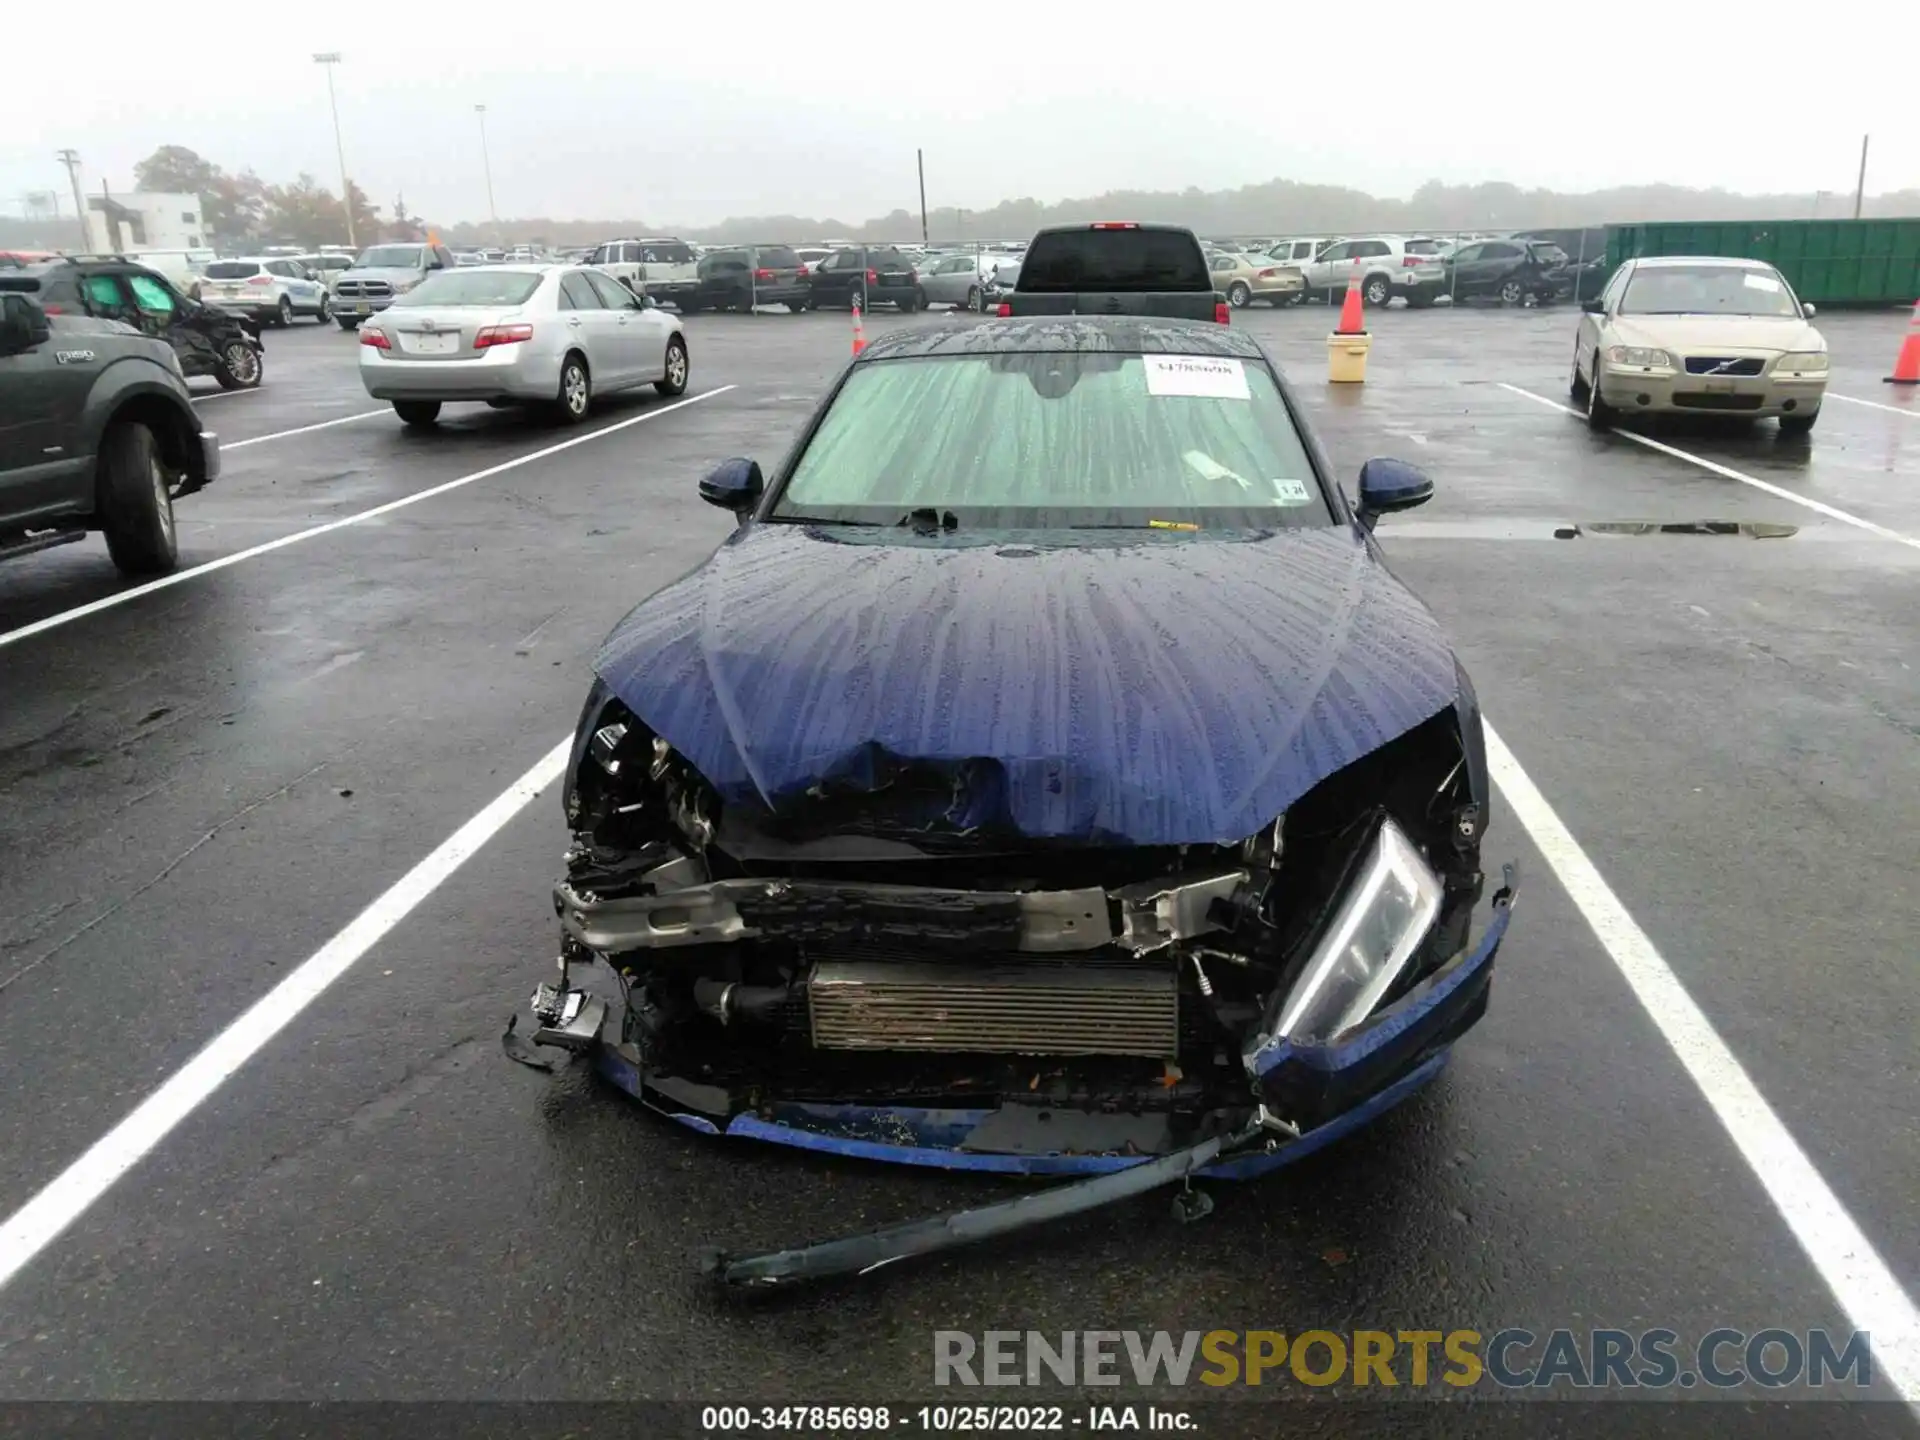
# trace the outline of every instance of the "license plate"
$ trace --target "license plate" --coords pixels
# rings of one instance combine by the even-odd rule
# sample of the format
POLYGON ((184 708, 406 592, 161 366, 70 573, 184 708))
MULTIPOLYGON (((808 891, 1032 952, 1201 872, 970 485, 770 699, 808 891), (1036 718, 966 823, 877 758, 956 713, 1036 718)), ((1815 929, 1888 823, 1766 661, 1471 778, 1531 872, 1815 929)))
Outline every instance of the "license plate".
POLYGON ((363 315, 371 313, 371 307, 365 302, 359 302, 352 306, 352 313, 363 315))
POLYGON ((1707 394, 1733 394, 1737 388, 1735 381, 1729 378, 1708 378, 1703 383, 1703 388, 1707 394))
POLYGON ((435 355, 453 353, 459 336, 453 334, 419 334, 408 337, 407 348, 411 353, 435 355))

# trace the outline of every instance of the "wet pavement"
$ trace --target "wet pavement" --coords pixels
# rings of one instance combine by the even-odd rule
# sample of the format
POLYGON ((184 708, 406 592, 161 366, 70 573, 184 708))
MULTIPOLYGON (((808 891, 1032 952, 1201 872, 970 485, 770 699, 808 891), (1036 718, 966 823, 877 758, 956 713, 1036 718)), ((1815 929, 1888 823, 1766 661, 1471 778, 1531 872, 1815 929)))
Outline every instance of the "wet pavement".
MULTIPOLYGON (((1434 1088, 1347 1142, 1262 1184, 1215 1187, 1216 1214, 1183 1228, 1156 1196, 1001 1245, 763 1307, 718 1303, 695 1267, 701 1247, 767 1248, 1007 1195, 1009 1186, 706 1142, 654 1120, 578 1072, 551 1080, 503 1061, 496 1038, 553 953, 548 888, 565 836, 552 790, 510 821, 0 1290, 0 1398, 885 1398, 932 1395, 933 1330, 1673 1328, 1854 1328, 1861 1287, 1810 1260, 1770 1190, 1649 1017, 1540 844, 1501 795, 1485 852, 1528 877, 1487 1015, 1434 1088)), ((327 327, 269 333, 267 385, 202 405, 230 448, 219 485, 180 505, 183 568, 246 557, 131 598, 96 539, 0 566, 0 1216, 12 1215, 197 1051, 569 734, 597 642, 632 603, 701 561, 732 522, 696 499, 695 480, 729 454, 777 463, 848 350, 845 314, 696 318, 692 404, 615 400, 578 432, 463 408, 433 435, 410 435, 358 388, 353 338, 327 327)), ((1902 333, 1897 314, 1822 316, 1837 362, 1831 397, 1810 440, 1700 422, 1652 429, 1664 450, 1593 433, 1564 412, 1573 314, 1485 309, 1379 314, 1366 386, 1334 392, 1324 382, 1326 309, 1236 312, 1290 372, 1343 478, 1376 453, 1426 466, 1435 501, 1379 527, 1390 560, 1450 629, 1493 726, 1897 1280, 1894 1309, 1920 1280, 1920 973, 1913 964, 1913 871, 1920 829, 1920 402, 1879 383, 1902 333)), ((1823 1433, 1900 1433, 1905 1411, 1828 1408, 1823 1433)), ((1463 1428, 1435 1406, 1414 1430, 1463 1428)))

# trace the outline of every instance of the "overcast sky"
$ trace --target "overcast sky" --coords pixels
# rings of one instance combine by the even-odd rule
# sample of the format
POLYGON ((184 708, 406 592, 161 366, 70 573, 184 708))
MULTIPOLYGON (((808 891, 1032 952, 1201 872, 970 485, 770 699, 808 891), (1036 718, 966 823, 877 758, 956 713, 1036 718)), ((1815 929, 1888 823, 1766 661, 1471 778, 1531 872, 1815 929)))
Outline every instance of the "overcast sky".
POLYGON ((226 167, 284 181, 304 169, 339 187, 324 75, 312 52, 342 51, 336 79, 348 170, 384 209, 402 192, 410 210, 443 222, 487 217, 475 103, 484 103, 500 216, 605 217, 694 226, 732 215, 798 213, 854 221, 917 204, 913 149, 927 150, 927 201, 979 209, 1014 195, 1052 200, 1117 188, 1223 188, 1283 177, 1405 196, 1427 179, 1578 189, 1657 181, 1749 191, 1852 190, 1862 132, 1874 134, 1869 192, 1920 186, 1919 5, 1913 0, 1829 0, 1824 5, 1584 3, 1483 7, 1447 0, 1345 6, 1237 0, 1214 6, 1126 0, 991 5, 962 0, 844 8, 803 0, 697 5, 380 4, 334 0, 324 5, 130 10, 124 44, 77 43, 85 58, 46 64, 45 36, 0 85, 0 213, 20 215, 22 192, 66 186, 56 148, 80 150, 87 189, 130 187, 132 165, 162 143, 185 144, 226 167))

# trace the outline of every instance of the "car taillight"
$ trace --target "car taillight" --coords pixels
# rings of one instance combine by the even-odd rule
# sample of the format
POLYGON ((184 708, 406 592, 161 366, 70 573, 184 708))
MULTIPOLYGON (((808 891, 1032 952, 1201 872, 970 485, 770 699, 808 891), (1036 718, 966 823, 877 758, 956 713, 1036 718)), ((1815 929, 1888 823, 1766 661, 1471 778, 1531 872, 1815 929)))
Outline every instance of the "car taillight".
POLYGON ((1275 278, 1279 275, 1279 270, 1275 268, 1267 268, 1257 271, 1257 278, 1275 278))
POLYGON ((528 341, 533 337, 533 327, 526 323, 481 327, 476 333, 474 343, 475 350, 528 341))
POLYGON ((876 270, 871 268, 866 271, 866 282, 870 285, 878 283, 878 274, 876 270))
POLYGON ((1230 313, 1229 306, 1224 302, 1217 300, 1214 317, 1215 323, 1224 324, 1230 324, 1230 313))
POLYGON ((1413 268, 1427 262, 1431 257, 1409 254, 1403 256, 1403 268, 1413 268))
POLYGON ((1138 222, 1092 222, 1090 228, 1096 230, 1129 230, 1139 228, 1138 222))
POLYGON ((1012 313, 1010 302, 1001 302, 996 308, 996 317, 1010 317, 1012 313))
POLYGON ((753 272, 755 281, 770 281, 775 278, 774 273, 771 269, 763 268, 758 268, 753 272))
POLYGON ((274 279, 270 276, 261 275, 257 275, 248 279, 246 283, 253 286, 263 286, 272 284, 274 279))
POLYGON ((61 315, 65 313, 65 308, 58 304, 49 303, 41 306, 44 313, 48 315, 61 315))
POLYGON ((391 342, 382 330, 374 326, 362 325, 359 334, 359 344, 383 350, 391 350, 391 342))

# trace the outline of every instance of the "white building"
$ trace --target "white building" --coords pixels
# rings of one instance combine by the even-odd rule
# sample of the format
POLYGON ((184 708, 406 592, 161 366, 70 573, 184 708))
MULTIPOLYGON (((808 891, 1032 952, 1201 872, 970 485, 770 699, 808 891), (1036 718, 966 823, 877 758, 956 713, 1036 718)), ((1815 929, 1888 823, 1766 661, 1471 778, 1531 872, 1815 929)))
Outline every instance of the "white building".
POLYGON ((199 197, 191 194, 134 193, 87 196, 87 227, 90 246, 96 251, 108 253, 141 250, 191 250, 210 245, 199 197))

